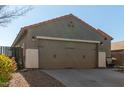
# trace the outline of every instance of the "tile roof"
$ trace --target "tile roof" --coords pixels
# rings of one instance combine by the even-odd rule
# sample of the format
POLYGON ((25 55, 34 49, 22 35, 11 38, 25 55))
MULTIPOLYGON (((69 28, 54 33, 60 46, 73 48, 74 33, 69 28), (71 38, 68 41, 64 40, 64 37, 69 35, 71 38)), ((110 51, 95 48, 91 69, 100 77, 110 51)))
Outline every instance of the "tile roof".
POLYGON ((117 50, 124 50, 124 41, 121 41, 117 42, 113 42, 111 45, 111 49, 112 51, 117 50))
POLYGON ((105 33, 105 32, 100 29, 96 29, 96 32, 100 34, 105 37, 110 38, 112 41, 113 38, 109 35, 105 33))

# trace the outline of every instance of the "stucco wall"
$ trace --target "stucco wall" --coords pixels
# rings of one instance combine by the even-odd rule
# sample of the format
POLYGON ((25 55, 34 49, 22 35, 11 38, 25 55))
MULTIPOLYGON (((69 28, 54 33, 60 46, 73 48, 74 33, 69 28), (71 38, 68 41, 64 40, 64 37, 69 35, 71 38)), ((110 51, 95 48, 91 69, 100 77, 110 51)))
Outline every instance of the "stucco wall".
POLYGON ((112 62, 116 65, 120 65, 124 64, 124 50, 119 50, 121 51, 112 51, 112 57, 116 58, 117 59, 112 62))
POLYGON ((28 31, 27 42, 27 48, 36 48, 38 47, 38 43, 40 42, 36 41, 32 41, 32 37, 35 36, 45 36, 65 38, 76 39, 91 40, 99 41, 103 42, 103 45, 101 45, 97 48, 99 48, 99 51, 105 51, 106 53, 106 57, 111 57, 110 46, 110 40, 104 40, 104 38, 97 33, 91 30, 95 30, 93 29, 87 29, 86 26, 82 25, 82 23, 78 22, 80 21, 73 17, 69 17, 65 19, 58 19, 58 21, 54 21, 54 22, 48 24, 44 24, 40 26, 34 27, 36 28, 31 29, 28 31))
POLYGON ((23 50, 23 61, 25 65, 25 61, 26 51, 27 46, 25 45, 29 44, 27 42, 27 37, 28 39, 27 34, 28 34, 30 33, 25 33, 20 39, 14 46, 15 47, 19 47, 23 48, 22 52, 23 50))

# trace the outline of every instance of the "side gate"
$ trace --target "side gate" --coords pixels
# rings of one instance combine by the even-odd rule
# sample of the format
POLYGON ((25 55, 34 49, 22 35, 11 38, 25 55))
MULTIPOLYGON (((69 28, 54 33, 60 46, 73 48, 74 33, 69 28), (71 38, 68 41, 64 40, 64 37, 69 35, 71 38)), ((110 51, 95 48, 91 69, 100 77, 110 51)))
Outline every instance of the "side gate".
POLYGON ((15 57, 15 62, 16 60, 17 64, 18 69, 24 68, 23 55, 23 49, 19 47, 12 47, 0 46, 0 54, 4 54, 10 57, 15 57))

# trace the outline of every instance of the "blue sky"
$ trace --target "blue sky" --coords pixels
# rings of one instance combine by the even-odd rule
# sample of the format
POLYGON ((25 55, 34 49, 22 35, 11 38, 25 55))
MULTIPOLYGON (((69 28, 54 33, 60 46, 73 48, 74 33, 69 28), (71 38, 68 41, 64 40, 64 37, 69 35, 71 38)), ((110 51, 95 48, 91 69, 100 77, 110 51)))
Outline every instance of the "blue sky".
POLYGON ((10 46, 14 40, 18 33, 21 27, 32 24, 36 23, 50 19, 60 16, 64 15, 69 14, 71 13, 80 18, 89 24, 96 28, 100 28, 101 29, 105 32, 112 36, 115 39, 112 41, 119 41, 124 40, 124 6, 88 6, 84 5, 80 6, 47 6, 43 5, 41 6, 32 6, 33 8, 33 10, 32 10, 23 16, 13 20, 10 24, 7 25, 7 27, 0 27, 0 46, 10 46))

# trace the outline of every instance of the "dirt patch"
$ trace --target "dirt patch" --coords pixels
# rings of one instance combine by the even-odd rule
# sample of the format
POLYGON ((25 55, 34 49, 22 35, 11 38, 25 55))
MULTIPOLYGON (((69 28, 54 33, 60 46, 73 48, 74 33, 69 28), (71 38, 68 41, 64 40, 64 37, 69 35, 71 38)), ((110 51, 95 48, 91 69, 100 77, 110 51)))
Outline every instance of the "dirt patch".
POLYGON ((50 76, 44 72, 43 72, 39 70, 27 70, 29 71, 22 72, 18 72, 13 74, 13 78, 10 82, 9 87, 64 87, 64 85, 59 81, 50 76))

